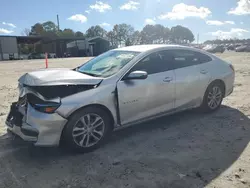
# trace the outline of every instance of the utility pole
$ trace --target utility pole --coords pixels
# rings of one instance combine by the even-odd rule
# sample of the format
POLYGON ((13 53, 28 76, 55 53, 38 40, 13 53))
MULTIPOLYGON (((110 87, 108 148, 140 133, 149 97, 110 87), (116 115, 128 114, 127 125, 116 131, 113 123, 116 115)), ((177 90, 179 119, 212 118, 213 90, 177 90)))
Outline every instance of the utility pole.
POLYGON ((57 20, 58 32, 60 30, 59 17, 58 13, 57 15, 57 20))
POLYGON ((199 44, 199 32, 197 35, 197 44, 199 44))

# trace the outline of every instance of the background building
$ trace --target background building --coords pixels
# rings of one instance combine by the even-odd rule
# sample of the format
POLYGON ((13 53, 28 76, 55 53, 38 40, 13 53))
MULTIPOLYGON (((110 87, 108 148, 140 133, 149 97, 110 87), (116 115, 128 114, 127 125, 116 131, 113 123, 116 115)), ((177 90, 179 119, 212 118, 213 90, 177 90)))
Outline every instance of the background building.
POLYGON ((100 37, 89 38, 79 37, 58 37, 52 38, 36 36, 0 36, 0 60, 4 60, 21 59, 28 56, 27 52, 23 52, 23 49, 27 44, 29 49, 28 48, 29 53, 33 52, 40 53, 52 53, 56 55, 56 57, 64 57, 66 53, 73 57, 96 56, 110 49, 110 43, 107 39, 100 37))

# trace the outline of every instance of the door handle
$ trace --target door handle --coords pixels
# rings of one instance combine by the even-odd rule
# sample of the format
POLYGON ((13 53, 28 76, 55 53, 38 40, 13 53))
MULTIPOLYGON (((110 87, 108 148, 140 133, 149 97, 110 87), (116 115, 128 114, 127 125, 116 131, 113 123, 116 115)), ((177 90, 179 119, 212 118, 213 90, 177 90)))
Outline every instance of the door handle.
POLYGON ((207 74, 209 72, 205 70, 201 70, 200 73, 203 74, 207 74))
POLYGON ((171 77, 165 77, 163 80, 163 82, 170 82, 174 79, 171 77))

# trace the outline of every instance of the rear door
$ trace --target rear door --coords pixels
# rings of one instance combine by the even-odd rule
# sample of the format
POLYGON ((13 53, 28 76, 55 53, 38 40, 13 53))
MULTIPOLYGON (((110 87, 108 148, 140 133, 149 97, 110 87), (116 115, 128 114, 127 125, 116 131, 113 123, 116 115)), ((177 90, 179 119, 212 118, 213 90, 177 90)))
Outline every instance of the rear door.
POLYGON ((211 81, 212 77, 212 72, 216 66, 216 62, 213 61, 212 58, 205 54, 199 52, 195 52, 196 57, 200 63, 195 66, 198 68, 200 80, 199 87, 197 87, 197 94, 203 99, 204 94, 208 86, 211 81))
POLYGON ((182 110, 199 105, 202 99, 200 90, 203 86, 204 88, 202 81, 201 83, 200 74, 200 70, 201 72, 199 59, 195 51, 178 49, 179 50, 170 50, 173 56, 173 62, 174 70, 176 78, 175 82, 176 86, 175 95, 175 108, 178 110, 182 110))
POLYGON ((175 77, 174 72, 165 59, 166 55, 164 51, 153 53, 143 59, 136 64, 128 73, 135 71, 145 71, 148 73, 148 77, 143 80, 120 80, 117 84, 120 116, 122 125, 136 121, 168 111, 174 108, 175 77))

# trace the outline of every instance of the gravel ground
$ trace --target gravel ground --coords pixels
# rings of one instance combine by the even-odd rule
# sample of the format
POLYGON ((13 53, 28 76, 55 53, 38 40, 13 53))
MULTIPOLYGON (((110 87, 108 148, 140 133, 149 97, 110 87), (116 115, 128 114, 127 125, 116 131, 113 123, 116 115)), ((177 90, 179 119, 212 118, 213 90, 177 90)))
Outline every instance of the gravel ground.
MULTIPOLYGON (((198 188, 202 187, 217 188, 222 187, 231 188, 250 188, 250 182, 250 104, 250 54, 228 52, 218 56, 233 63, 236 70, 236 80, 234 93, 224 100, 222 108, 217 112, 204 115, 194 110, 162 118, 122 130, 113 134, 108 144, 89 154, 73 154, 59 148, 36 148, 18 139, 13 140, 7 136, 4 124, 5 119, 8 112, 10 103, 17 99, 17 78, 26 72, 44 67, 44 61, 36 60, 0 63, 0 181, 0 187, 23 188, 93 188, 106 187, 110 188, 131 187, 140 188, 145 187, 174 188, 187 187, 198 188)), ((87 58, 71 58, 69 59, 61 59, 49 60, 49 67, 74 67, 84 62, 87 58)))

